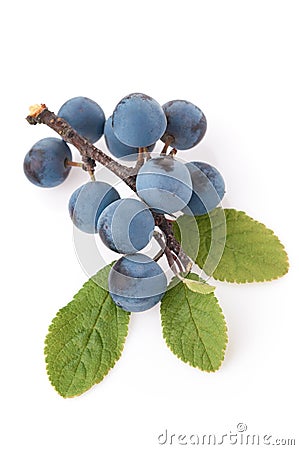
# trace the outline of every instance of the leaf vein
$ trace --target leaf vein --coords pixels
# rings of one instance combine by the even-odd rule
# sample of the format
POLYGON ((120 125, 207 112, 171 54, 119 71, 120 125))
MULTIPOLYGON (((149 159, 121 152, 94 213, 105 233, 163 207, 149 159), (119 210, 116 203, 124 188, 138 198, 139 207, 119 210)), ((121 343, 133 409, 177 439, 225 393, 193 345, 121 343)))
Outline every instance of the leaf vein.
MULTIPOLYGON (((82 356, 90 340, 91 336, 93 333, 100 316, 102 311, 103 306, 106 301, 108 297, 107 293, 106 296, 103 301, 101 305, 101 306, 89 333, 86 339, 86 342, 82 345, 82 349, 79 356, 78 357, 78 363, 75 369, 73 377, 69 385, 66 389, 66 395, 70 390, 72 386, 73 382, 78 370, 82 356)), ((59 377, 58 378, 58 385, 60 382, 60 380, 63 369, 62 370, 59 377)), ((100 361, 102 358, 102 351, 101 354, 100 361)))

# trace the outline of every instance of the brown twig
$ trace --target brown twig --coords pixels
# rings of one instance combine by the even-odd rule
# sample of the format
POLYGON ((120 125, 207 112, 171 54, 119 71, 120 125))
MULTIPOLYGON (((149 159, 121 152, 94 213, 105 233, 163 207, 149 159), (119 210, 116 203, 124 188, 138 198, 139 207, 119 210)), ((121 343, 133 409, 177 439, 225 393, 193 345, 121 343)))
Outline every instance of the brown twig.
POLYGON ((163 241, 162 235, 161 233, 155 230, 153 234, 153 236, 159 245, 160 246, 160 250, 155 257, 154 260, 157 261, 165 254, 165 250, 166 244, 164 239, 163 241))
POLYGON ((164 215, 155 213, 153 213, 156 225, 162 230, 165 236, 166 240, 166 247, 170 250, 177 255, 182 265, 186 272, 190 271, 193 264, 190 258, 186 255, 181 246, 179 242, 175 239, 173 231, 172 221, 166 219, 164 215))
POLYGON ((176 264, 178 268, 180 273, 184 272, 184 268, 180 261, 179 257, 173 252, 172 255, 173 253, 173 257, 176 264))

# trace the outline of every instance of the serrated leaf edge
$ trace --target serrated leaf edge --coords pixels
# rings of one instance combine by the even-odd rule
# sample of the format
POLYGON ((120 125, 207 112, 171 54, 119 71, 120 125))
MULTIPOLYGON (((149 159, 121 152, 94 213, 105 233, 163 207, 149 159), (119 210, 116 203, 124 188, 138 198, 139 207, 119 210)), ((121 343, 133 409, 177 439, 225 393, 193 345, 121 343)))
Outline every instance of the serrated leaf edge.
MULTIPOLYGON (((47 351, 48 347, 47 340, 48 342, 48 336, 54 326, 54 322, 57 318, 63 314, 63 310, 71 303, 75 301, 76 298, 79 293, 86 285, 91 280, 88 280, 82 287, 70 302, 59 310, 56 315, 52 320, 48 328, 48 332, 45 339, 44 344, 44 352, 46 364, 46 370, 49 380, 51 384, 59 395, 64 398, 74 398, 79 396, 88 391, 97 384, 98 384, 104 379, 120 358, 122 354, 129 329, 129 321, 126 325, 126 332, 123 337, 123 343, 120 347, 119 356, 114 361, 112 365, 102 374, 100 378, 96 378, 97 372, 96 372, 93 384, 88 388, 74 395, 70 396, 59 391, 57 387, 54 383, 53 378, 49 370, 48 357, 47 351)), ((88 344, 89 340, 98 321, 103 307, 109 297, 109 293, 107 292, 106 296, 102 303, 91 331, 86 342, 86 344, 82 352, 83 353, 88 344)), ((68 391, 72 385, 72 382, 68 388, 68 391)), ((83 314, 81 312, 79 315, 83 314)))
MULTIPOLYGON (((223 277, 219 276, 215 276, 214 273, 210 276, 215 280, 223 282, 234 283, 238 284, 255 283, 261 283, 270 282, 278 279, 282 277, 288 273, 290 267, 288 254, 286 251, 285 247, 282 243, 279 238, 272 229, 267 227, 264 223, 258 221, 250 216, 244 211, 233 208, 224 208, 224 212, 234 211, 235 213, 244 215, 253 222, 264 227, 270 235, 274 236, 277 240, 281 247, 282 252, 284 252, 286 258, 285 262, 286 262, 285 270, 280 274, 271 278, 255 279, 256 278, 250 279, 238 280, 234 278, 229 278, 225 276, 223 277)), ((196 258, 196 264, 202 269, 196 258)), ((200 218, 203 216, 194 216, 195 221, 197 217, 200 218)), ((215 208, 215 210, 219 208, 215 208)))
POLYGON ((279 238, 272 229, 268 228, 265 224, 255 219, 250 216, 244 211, 240 211, 233 208, 227 208, 223 211, 234 211, 237 213, 247 217, 252 222, 256 223, 264 228, 269 234, 277 239, 277 241, 281 248, 282 252, 284 252, 286 259, 285 261, 286 263, 285 271, 278 275, 271 278, 265 278, 257 280, 254 278, 249 280, 245 279, 242 281, 234 279, 230 279, 226 277, 219 277, 212 275, 213 278, 218 281, 232 283, 240 284, 253 283, 261 283, 270 282, 278 279, 287 274, 289 270, 290 265, 289 264, 289 258, 284 245, 282 243, 279 238))
POLYGON ((191 291, 199 294, 206 295, 213 293, 215 291, 216 287, 208 284, 208 283, 194 280, 190 280, 185 278, 183 278, 182 281, 189 290, 191 290, 191 291), (210 290, 206 292, 200 292, 196 290, 191 288, 192 284, 209 286, 210 290))
MULTIPOLYGON (((216 298, 217 302, 221 315, 224 320, 225 326, 225 334, 226 338, 224 343, 224 347, 221 352, 222 356, 221 360, 219 362, 219 366, 210 370, 206 369, 202 369, 202 368, 194 364, 192 364, 192 362, 188 360, 184 360, 177 352, 172 349, 164 331, 165 320, 163 318, 161 313, 162 334, 167 346, 174 355, 180 360, 184 363, 203 372, 210 373, 214 373, 220 369, 223 363, 225 357, 225 353, 227 348, 228 342, 228 328, 225 317, 223 313, 222 309, 219 304, 218 299, 214 296, 216 298)), ((186 292, 188 289, 185 284, 183 287, 185 291, 185 298, 186 296, 186 292)), ((213 293, 211 293, 207 295, 213 295, 213 293)), ((206 353, 207 355, 209 359, 210 359, 207 352, 206 353)), ((190 306, 188 301, 189 308, 190 310, 190 306)), ((203 347, 205 348, 204 344, 203 347)), ((161 305, 162 307, 162 302, 161 305)))

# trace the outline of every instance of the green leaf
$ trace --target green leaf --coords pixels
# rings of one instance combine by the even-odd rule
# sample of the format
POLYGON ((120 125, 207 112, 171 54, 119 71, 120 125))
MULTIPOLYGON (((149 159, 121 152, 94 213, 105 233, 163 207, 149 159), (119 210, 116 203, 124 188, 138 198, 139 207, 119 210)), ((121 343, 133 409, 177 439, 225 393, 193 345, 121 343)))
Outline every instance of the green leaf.
POLYGON ((130 314, 115 305, 107 290, 107 280, 111 266, 107 266, 86 282, 70 303, 59 311, 49 327, 49 331, 45 343, 45 351, 48 375, 51 382, 55 388, 62 397, 71 397, 79 395, 86 391, 95 384, 100 382, 120 357, 128 330, 128 326, 130 314))
POLYGON ((176 286, 166 292, 161 303, 161 314, 163 334, 167 344, 174 354, 192 366, 208 372, 214 372, 219 368, 224 358, 224 354, 227 342, 227 330, 225 320, 221 309, 216 298, 213 293, 207 294, 202 294, 191 291, 184 282, 179 282, 176 286))
MULTIPOLYGON (((269 281, 280 277, 287 273, 289 266, 287 253, 276 235, 263 224, 256 221, 243 212, 232 209, 225 209, 217 208, 208 214, 201 216, 195 217, 197 223, 200 239, 199 250, 195 262, 209 275, 213 275, 214 279, 222 281, 235 282, 239 283, 269 281)), ((179 230, 186 219, 182 215, 175 226, 175 235, 180 238, 179 230)))
POLYGON ((212 286, 204 282, 200 281, 191 280, 186 278, 187 279, 183 279, 182 281, 191 291, 203 294, 209 294, 215 291, 215 286, 212 286))

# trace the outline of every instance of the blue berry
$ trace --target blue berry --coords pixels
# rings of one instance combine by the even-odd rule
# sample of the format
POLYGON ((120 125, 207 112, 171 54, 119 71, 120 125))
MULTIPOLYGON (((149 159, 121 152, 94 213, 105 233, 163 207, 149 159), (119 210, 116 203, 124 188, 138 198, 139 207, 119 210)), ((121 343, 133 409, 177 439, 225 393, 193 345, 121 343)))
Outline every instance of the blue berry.
POLYGON ((185 214, 197 216, 202 215, 214 209, 219 204, 223 197, 225 192, 225 184, 222 176, 216 168, 206 163, 194 161, 186 164, 191 176, 193 187, 193 191, 192 196, 187 206, 182 210, 185 214))
POLYGON ((148 205, 151 208, 158 212, 171 214, 180 210, 186 206, 190 199, 192 194, 192 186, 191 177, 189 171, 184 164, 176 160, 169 156, 161 156, 149 160, 142 166, 137 175, 136 184, 137 193, 148 205))
POLYGON ((138 253, 133 255, 127 255, 120 258, 113 266, 109 274, 108 282, 109 290, 112 299, 118 306, 127 311, 132 312, 139 312, 147 310, 156 305, 162 299, 167 287, 167 280, 165 275, 158 263, 153 260, 149 257, 138 253))
POLYGON ((103 133, 105 121, 105 116, 103 110, 97 103, 90 99, 85 97, 74 97, 63 104, 59 110, 57 115, 67 121, 77 132, 88 140, 93 143, 100 139, 103 133))
POLYGON ((165 113, 167 120, 167 127, 165 132, 161 139, 164 143, 170 138, 174 138, 170 145, 175 148, 180 150, 184 150, 192 148, 200 142, 204 136, 206 131, 207 125, 206 119, 202 111, 196 105, 184 100, 174 100, 166 103, 162 107, 165 113))
POLYGON ((66 165, 66 160, 72 161, 72 154, 67 144, 62 139, 50 137, 42 139, 34 144, 30 151, 26 154, 23 167, 26 177, 34 184, 38 186, 47 188, 54 187, 62 183, 67 177, 70 171, 71 167, 66 165))
MULTIPOLYGON (((122 143, 116 136, 112 127, 112 115, 106 121, 104 129, 105 142, 111 154, 117 158, 124 158, 125 160, 132 161, 136 160, 138 153, 138 147, 131 147, 122 143)), ((150 152, 154 149, 155 145, 154 144, 146 148, 150 152)))
POLYGON ((146 205, 142 202, 135 199, 128 198, 118 200, 106 207, 100 215, 97 228, 102 240, 107 247, 116 252, 126 254, 131 254, 143 249, 149 242, 152 237, 155 225, 152 214, 146 205))
POLYGON ((166 118, 162 107, 152 98, 144 94, 138 93, 134 93, 127 96, 120 101, 113 112, 112 119, 112 127, 117 138, 123 143, 131 147, 147 147, 159 140, 165 131, 166 127, 166 118))
POLYGON ((101 212, 111 203, 119 199, 120 197, 117 191, 110 185, 106 183, 97 181, 92 181, 81 186, 74 191, 69 201, 69 210, 70 216, 75 226, 82 231, 91 234, 97 231, 96 226, 101 212))

